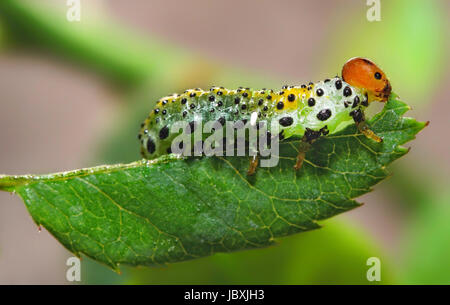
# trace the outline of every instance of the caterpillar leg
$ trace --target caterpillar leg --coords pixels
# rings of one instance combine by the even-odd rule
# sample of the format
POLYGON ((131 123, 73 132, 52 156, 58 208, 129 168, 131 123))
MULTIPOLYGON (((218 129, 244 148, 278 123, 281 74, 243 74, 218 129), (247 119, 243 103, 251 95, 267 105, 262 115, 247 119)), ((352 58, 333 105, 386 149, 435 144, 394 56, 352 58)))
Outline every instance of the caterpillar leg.
POLYGON ((322 135, 327 135, 329 132, 327 128, 327 126, 324 127, 318 131, 310 130, 312 129, 307 128, 301 141, 299 145, 297 158, 296 163, 294 166, 294 170, 299 170, 302 166, 306 153, 311 147, 312 143, 313 143, 322 135))
POLYGON ((250 161, 249 167, 247 173, 248 177, 249 176, 253 175, 256 171, 259 162, 259 158, 258 155, 255 155, 250 161))
POLYGON ((296 170, 299 170, 302 166, 303 162, 305 158, 306 152, 310 149, 311 145, 310 143, 306 142, 302 139, 302 140, 299 145, 298 150, 298 154, 296 160, 296 164, 294 165, 294 169, 296 170))
POLYGON ((364 113, 359 109, 355 110, 350 113, 352 116, 359 131, 363 134, 368 138, 373 140, 379 143, 383 142, 383 139, 379 136, 374 133, 369 127, 365 121, 364 113))
POLYGON ((379 143, 383 142, 383 139, 379 136, 374 133, 367 125, 364 121, 363 122, 357 123, 356 124, 358 130, 368 138, 373 140, 379 143))

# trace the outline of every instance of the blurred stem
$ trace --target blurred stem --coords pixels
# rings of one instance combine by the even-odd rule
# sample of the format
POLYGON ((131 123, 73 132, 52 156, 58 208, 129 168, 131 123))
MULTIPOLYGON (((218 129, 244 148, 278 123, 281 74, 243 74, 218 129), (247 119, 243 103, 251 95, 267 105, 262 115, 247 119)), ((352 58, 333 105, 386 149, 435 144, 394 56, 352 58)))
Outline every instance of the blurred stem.
POLYGON ((211 85, 210 81, 223 82, 233 86, 246 85, 262 84, 261 79, 269 80, 266 76, 262 78, 260 74, 251 73, 215 63, 204 56, 196 56, 181 48, 175 47, 168 43, 163 43, 135 33, 130 30, 125 30, 119 25, 113 23, 98 20, 94 22, 87 17, 82 17, 80 22, 69 22, 66 18, 66 11, 53 10, 41 4, 12 0, 0 0, 0 23, 4 24, 5 31, 13 44, 21 44, 51 51, 53 55, 57 55, 74 62, 80 63, 125 89, 147 88, 150 84, 171 84, 171 88, 180 88, 197 87, 211 85))
POLYGON ((116 26, 97 21, 93 23, 83 19, 79 22, 67 22, 65 10, 60 12, 46 8, 42 4, 38 6, 34 3, 26 3, 15 0, 0 0, 0 18, 13 43, 18 43, 46 49, 63 57, 81 63, 120 85, 129 86, 136 86, 150 79, 160 76, 163 71, 188 60, 187 56, 177 53, 173 49, 153 41, 144 40, 136 37, 130 32, 125 32, 116 26))

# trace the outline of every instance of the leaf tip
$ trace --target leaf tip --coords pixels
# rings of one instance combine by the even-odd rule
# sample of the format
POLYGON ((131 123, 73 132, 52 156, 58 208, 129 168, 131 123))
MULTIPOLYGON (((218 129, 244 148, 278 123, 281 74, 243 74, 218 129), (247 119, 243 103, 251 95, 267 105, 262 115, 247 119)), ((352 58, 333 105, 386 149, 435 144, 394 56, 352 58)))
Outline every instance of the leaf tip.
MULTIPOLYGON (((114 272, 119 275, 122 275, 122 271, 120 269, 120 263, 117 263, 110 261, 106 263, 106 267, 107 266, 114 272)), ((105 263, 104 261, 103 263, 105 263)))

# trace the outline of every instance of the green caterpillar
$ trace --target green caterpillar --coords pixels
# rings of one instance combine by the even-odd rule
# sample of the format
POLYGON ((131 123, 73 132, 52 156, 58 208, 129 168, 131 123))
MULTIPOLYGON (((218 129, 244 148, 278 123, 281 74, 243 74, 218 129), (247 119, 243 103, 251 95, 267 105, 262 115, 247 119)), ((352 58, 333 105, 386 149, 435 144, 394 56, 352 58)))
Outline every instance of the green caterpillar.
MULTIPOLYGON (((364 110, 373 100, 384 102, 390 97, 391 85, 382 70, 369 60, 362 58, 353 58, 346 63, 342 70, 342 78, 338 77, 306 85, 296 86, 284 86, 278 91, 269 90, 265 89, 254 91, 249 88, 240 88, 233 90, 226 89, 222 87, 214 87, 207 91, 196 89, 187 90, 182 94, 175 94, 160 99, 141 127, 138 137, 141 143, 141 153, 144 158, 151 159, 172 152, 172 142, 181 132, 171 132, 172 125, 176 122, 183 121, 189 123, 190 131, 194 131, 198 122, 216 121, 224 126, 226 121, 249 123, 257 126, 264 121, 270 135, 272 123, 277 122, 280 131, 279 136, 280 140, 294 136, 298 136, 302 138, 296 163, 294 169, 300 169, 307 151, 315 140, 321 136, 332 134, 351 122, 355 122, 360 132, 379 143, 383 140, 372 132, 365 123, 364 110)), ((258 162, 258 155, 251 160, 248 175, 255 173, 258 162)), ((179 143, 180 148, 184 143, 179 143)))

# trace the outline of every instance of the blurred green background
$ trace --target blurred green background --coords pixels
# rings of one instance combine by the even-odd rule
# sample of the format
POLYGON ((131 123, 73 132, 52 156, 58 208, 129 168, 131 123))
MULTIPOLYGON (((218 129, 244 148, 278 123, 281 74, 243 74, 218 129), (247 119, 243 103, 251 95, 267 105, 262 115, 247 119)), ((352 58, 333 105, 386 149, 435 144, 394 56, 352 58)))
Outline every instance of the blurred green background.
MULTIPOLYGON (((323 229, 280 239, 277 245, 263 249, 224 254, 157 268, 129 268, 123 265, 121 276, 86 258, 82 262, 83 283, 185 284, 374 284, 366 280, 367 258, 378 257, 381 262, 381 284, 450 284, 450 191, 448 187, 450 168, 448 135, 450 106, 448 100, 450 83, 449 64, 449 37, 450 3, 446 1, 398 0, 381 0, 381 21, 369 22, 365 16, 369 7, 365 0, 303 1, 230 0, 226 1, 173 1, 81 0, 80 22, 69 22, 66 18, 68 7, 65 0, 1 0, 0 6, 0 173, 14 174, 54 172, 106 163, 129 162, 140 158, 136 136, 140 124, 158 97, 192 87, 227 86, 273 87, 319 80, 339 74, 344 62, 350 57, 359 56, 370 58, 382 67, 390 79, 395 92, 413 108, 408 115, 423 121, 430 120, 430 125, 410 144, 411 152, 392 166, 393 177, 375 187, 374 191, 358 199, 366 205, 323 222, 323 229)), ((0 193, 0 283, 66 283, 66 259, 72 255, 44 230, 39 233, 18 196, 0 193)), ((381 109, 374 105, 372 112, 381 109)))

